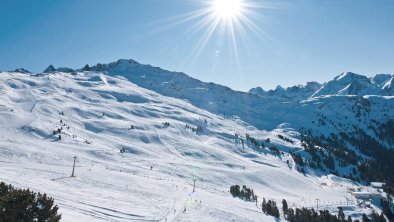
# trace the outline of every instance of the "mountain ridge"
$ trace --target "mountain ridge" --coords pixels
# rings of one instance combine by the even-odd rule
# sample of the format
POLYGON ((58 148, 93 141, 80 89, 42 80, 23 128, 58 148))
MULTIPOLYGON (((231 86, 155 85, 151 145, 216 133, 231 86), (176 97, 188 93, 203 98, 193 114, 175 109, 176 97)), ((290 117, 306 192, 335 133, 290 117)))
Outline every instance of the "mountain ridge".
MULTIPOLYGON (((394 74, 376 74, 375 76, 369 77, 351 72, 344 72, 328 81, 323 83, 313 81, 284 88, 279 85, 274 89, 266 91, 260 87, 256 87, 251 89, 247 92, 262 97, 273 97, 277 99, 292 100, 305 100, 316 96, 337 95, 359 95, 357 96, 371 95, 394 96, 393 84, 389 84, 394 78, 394 74)), ((86 71, 107 72, 111 73, 128 71, 127 68, 138 67, 144 67, 148 69, 157 69, 158 72, 165 72, 174 74, 173 78, 177 75, 184 75, 190 78, 198 81, 202 83, 219 85, 226 87, 228 87, 220 84, 209 82, 204 82, 190 76, 182 72, 170 71, 147 64, 142 64, 132 59, 120 59, 116 61, 107 63, 98 63, 95 65, 91 66, 87 64, 83 67, 78 69, 73 69, 65 67, 55 68, 53 65, 49 65, 42 73, 61 72, 70 73, 78 71, 86 71)), ((31 73, 27 70, 21 68, 19 72, 31 73)), ((245 92, 238 90, 231 90, 238 92, 245 92)))
POLYGON ((377 74, 372 77, 368 77, 350 72, 345 72, 324 83, 310 82, 303 85, 299 85, 285 88, 278 87, 274 90, 265 91, 260 87, 250 89, 249 92, 263 97, 269 96, 291 100, 296 100, 301 98, 306 99, 320 96, 335 95, 354 95, 361 96, 370 95, 393 96, 394 92, 392 86, 385 88, 386 85, 394 78, 394 74, 377 74), (314 87, 308 87, 308 83, 314 85, 314 87))
MULTIPOLYGON (((366 92, 364 85, 370 86, 374 83, 384 88, 390 94, 394 84, 388 84, 389 78, 394 75, 382 74, 370 78, 350 72, 343 73, 325 84, 314 82, 309 82, 305 84, 291 87, 285 89, 279 86, 274 90, 266 92, 262 95, 233 90, 229 87, 213 83, 207 83, 191 77, 184 73, 168 71, 154 66, 141 64, 133 60, 121 59, 115 62, 91 66, 87 65, 81 69, 73 70, 66 68, 55 69, 52 65, 48 66, 51 72, 62 72, 74 74, 78 72, 92 72, 105 73, 110 76, 120 76, 141 87, 152 90, 162 95, 188 101, 195 106, 227 118, 238 118, 260 129, 272 130, 284 123, 288 123, 290 127, 300 128, 305 126, 312 127, 319 120, 315 113, 321 113, 327 105, 315 105, 320 103, 324 104, 336 103, 340 104, 348 110, 361 109, 348 101, 364 100, 369 101, 379 101, 380 105, 376 112, 388 113, 384 107, 391 107, 393 99, 376 98, 365 95, 354 95, 350 92, 366 92), (315 117, 305 120, 301 116, 303 112, 315 117), (329 94, 324 92, 334 92, 329 94)), ((377 121, 382 124, 393 116, 389 113, 386 119, 377 121)), ((377 139, 376 130, 367 133, 377 139)), ((353 120, 343 120, 349 124, 354 124, 353 120)), ((361 120, 357 120, 358 124, 365 125, 361 120)), ((376 88, 371 88, 370 92, 375 92, 376 88)), ((371 116, 372 119, 377 119, 371 116)), ((355 115, 350 113, 348 115, 355 115)))

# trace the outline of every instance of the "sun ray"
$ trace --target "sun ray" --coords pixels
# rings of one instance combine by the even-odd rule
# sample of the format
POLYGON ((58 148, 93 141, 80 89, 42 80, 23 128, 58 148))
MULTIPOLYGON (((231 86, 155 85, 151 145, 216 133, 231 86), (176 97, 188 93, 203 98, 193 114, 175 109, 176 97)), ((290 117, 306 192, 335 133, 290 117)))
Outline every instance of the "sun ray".
POLYGON ((220 24, 218 20, 214 20, 214 23, 210 25, 208 29, 204 34, 203 36, 195 46, 192 50, 191 54, 193 57, 191 60, 191 64, 193 64, 197 61, 196 60, 200 55, 202 51, 205 47, 208 42, 209 41, 219 25, 220 24))
POLYGON ((272 40, 268 34, 259 25, 263 22, 269 22, 257 10, 278 8, 278 4, 266 3, 261 0, 193 0, 196 4, 202 4, 200 9, 163 20, 158 24, 159 28, 152 31, 151 36, 159 32, 178 26, 187 24, 185 31, 185 36, 179 38, 178 44, 172 49, 174 52, 178 49, 187 44, 194 43, 181 68, 184 69, 185 66, 192 67, 200 56, 204 50, 211 50, 213 54, 218 50, 222 52, 223 42, 228 41, 229 52, 233 53, 237 66, 240 66, 240 49, 250 53, 254 50, 250 45, 251 33, 265 44, 269 45, 272 40), (208 44, 215 36, 217 43, 211 43, 217 47, 212 49, 206 48, 208 44), (255 21, 260 21, 258 26, 255 21))

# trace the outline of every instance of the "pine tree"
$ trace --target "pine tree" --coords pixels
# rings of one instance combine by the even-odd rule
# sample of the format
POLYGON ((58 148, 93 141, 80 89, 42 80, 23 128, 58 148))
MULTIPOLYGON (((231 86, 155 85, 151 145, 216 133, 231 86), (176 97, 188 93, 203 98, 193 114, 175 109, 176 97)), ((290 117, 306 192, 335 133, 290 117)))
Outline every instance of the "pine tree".
POLYGON ((240 186, 238 185, 234 185, 230 187, 230 193, 231 193, 233 197, 240 197, 240 186))
POLYGON ((262 210, 266 215, 267 213, 267 204, 265 198, 263 198, 262 206, 262 210))
POLYGON ((0 221, 18 221, 29 222, 38 221, 57 222, 61 220, 61 215, 57 213, 58 209, 56 205, 54 207, 54 200, 45 194, 35 193, 28 189, 19 190, 21 189, 16 189, 10 185, 7 185, 3 183, 0 183, 0 221))
POLYGON ((286 200, 284 198, 282 201, 282 209, 284 214, 286 215, 288 210, 288 205, 286 200))
POLYGON ((338 219, 343 222, 345 221, 345 215, 343 211, 342 207, 338 207, 339 210, 338 215, 338 219))
POLYGON ((367 214, 363 214, 362 217, 362 222, 371 222, 371 220, 365 215, 367 214))

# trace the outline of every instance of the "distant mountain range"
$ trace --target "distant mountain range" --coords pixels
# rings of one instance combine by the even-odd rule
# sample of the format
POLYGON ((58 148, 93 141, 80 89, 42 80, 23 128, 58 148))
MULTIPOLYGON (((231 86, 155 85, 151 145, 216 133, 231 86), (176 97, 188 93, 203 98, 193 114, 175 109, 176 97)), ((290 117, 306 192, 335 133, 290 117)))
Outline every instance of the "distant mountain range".
POLYGON ((346 72, 325 83, 309 82, 303 85, 294 86, 286 88, 279 86, 274 90, 265 91, 260 87, 250 89, 249 92, 256 95, 264 97, 272 97, 290 100, 301 100, 315 97, 333 95, 355 95, 362 96, 369 95, 394 96, 394 74, 379 74, 373 77, 369 78, 368 77, 350 72, 346 72))
MULTIPOLYGON (((296 101, 300 100, 304 100, 315 97, 333 95, 355 95, 362 96, 369 95, 394 96, 394 74, 378 74, 373 77, 366 77, 366 76, 350 72, 345 72, 333 78, 334 79, 324 83, 312 82, 284 88, 279 85, 274 90, 265 90, 260 87, 256 87, 249 90, 249 93, 263 97, 296 101)), ((114 74, 121 72, 132 72, 141 71, 142 69, 153 70, 160 73, 170 80, 179 78, 186 75, 184 73, 167 71, 160 68, 141 64, 133 60, 120 59, 116 62, 105 64, 101 64, 99 63, 91 67, 87 65, 80 69, 75 70, 65 67, 56 68, 52 65, 49 65, 42 73, 59 72, 67 72, 71 73, 77 71, 89 71, 106 72, 114 74)), ((23 68, 14 70, 15 72, 28 73, 30 72, 23 68)), ((189 75, 188 78, 192 79, 189 75)))

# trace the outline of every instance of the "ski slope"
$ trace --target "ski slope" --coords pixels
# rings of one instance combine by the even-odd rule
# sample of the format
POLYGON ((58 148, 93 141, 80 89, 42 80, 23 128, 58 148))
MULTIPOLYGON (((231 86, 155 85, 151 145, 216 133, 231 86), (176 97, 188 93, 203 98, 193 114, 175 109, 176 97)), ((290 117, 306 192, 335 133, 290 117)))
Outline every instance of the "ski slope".
MULTIPOLYGON (((322 101, 313 99, 294 105, 272 101, 269 106, 257 96, 231 91, 234 97, 227 97, 246 102, 256 102, 261 114, 247 113, 239 105, 228 102, 229 106, 222 106, 213 100, 217 99, 217 91, 211 92, 211 97, 196 93, 196 88, 187 93, 188 100, 179 98, 170 91, 163 92, 163 81, 153 81, 153 91, 147 88, 148 81, 129 81, 131 77, 94 70, 68 73, 53 71, 43 74, 0 72, 0 181, 46 193, 54 198, 65 221, 278 221, 274 218, 263 214, 260 206, 231 197, 229 187, 234 184, 245 185, 253 189, 261 201, 262 197, 277 200, 279 208, 284 197, 291 207, 316 207, 316 199, 320 200, 319 207, 336 213, 338 206, 345 206, 345 213, 356 218, 379 208, 372 203, 372 209, 357 206, 356 201, 349 192, 349 188, 365 190, 369 188, 349 180, 330 175, 322 175, 312 171, 305 175, 298 172, 289 152, 302 150, 295 126, 303 124, 308 117, 299 117, 305 110, 320 107, 322 101), (256 150, 249 144, 235 144, 235 134, 244 136, 248 134, 262 141, 268 138, 284 153, 279 158, 267 149, 256 150), (70 177, 74 156, 77 156, 76 177, 70 177), (291 144, 277 138, 278 133, 292 139, 295 143, 291 144), (202 128, 202 132, 194 132, 185 125, 202 128), (193 193, 193 181, 196 181, 196 189, 193 193), (53 132, 62 128, 60 135, 53 132), (163 126, 165 122, 170 123, 168 127, 163 126), (222 114, 227 109, 229 114, 222 114)), ((390 106, 393 100, 388 97, 378 97, 377 102, 390 106)), ((140 72, 139 79, 148 78, 140 72)))

